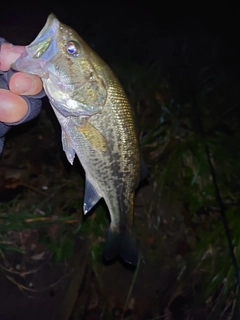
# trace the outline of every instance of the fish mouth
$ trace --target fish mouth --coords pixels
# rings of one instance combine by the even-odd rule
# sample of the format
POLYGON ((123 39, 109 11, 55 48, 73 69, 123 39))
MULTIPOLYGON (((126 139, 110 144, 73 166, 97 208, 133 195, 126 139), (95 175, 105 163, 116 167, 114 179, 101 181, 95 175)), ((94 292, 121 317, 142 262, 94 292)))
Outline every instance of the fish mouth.
POLYGON ((57 37, 58 31, 60 27, 60 23, 54 14, 50 14, 44 26, 32 43, 25 47, 25 49, 21 55, 11 66, 15 70, 35 74, 43 78, 47 77, 47 72, 45 69, 45 65, 56 55, 59 50, 57 42, 57 37))

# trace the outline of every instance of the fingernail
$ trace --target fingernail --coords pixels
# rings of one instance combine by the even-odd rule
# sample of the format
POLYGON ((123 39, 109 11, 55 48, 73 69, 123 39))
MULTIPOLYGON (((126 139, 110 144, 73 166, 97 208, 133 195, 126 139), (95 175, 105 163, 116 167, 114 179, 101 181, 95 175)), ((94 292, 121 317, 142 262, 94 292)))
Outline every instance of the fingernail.
POLYGON ((15 83, 15 88, 14 92, 20 94, 25 94, 32 90, 34 86, 34 83, 32 79, 28 77, 24 77, 26 78, 20 79, 22 80, 15 83))

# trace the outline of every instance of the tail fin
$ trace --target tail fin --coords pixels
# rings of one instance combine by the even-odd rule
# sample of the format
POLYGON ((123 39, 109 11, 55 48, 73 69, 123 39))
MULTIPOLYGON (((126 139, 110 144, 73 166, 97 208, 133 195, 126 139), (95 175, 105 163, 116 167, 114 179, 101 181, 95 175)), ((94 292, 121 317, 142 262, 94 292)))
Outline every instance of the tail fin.
POLYGON ((104 257, 107 261, 115 259, 118 255, 122 257, 125 262, 130 264, 136 266, 138 261, 138 253, 136 239, 128 232, 120 233, 116 233, 109 229, 107 237, 103 254, 104 257))

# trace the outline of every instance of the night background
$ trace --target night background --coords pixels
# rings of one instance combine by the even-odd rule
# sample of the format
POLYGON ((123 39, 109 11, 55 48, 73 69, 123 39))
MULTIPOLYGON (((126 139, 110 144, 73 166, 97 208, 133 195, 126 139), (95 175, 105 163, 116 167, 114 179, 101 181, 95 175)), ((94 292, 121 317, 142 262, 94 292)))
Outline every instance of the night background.
POLYGON ((31 122, 14 128, 8 133, 0 164, 0 320, 19 319, 118 320, 157 320, 240 319, 239 302, 240 226, 239 204, 240 200, 239 185, 240 164, 239 39, 239 22, 233 8, 225 7, 209 14, 164 4, 148 2, 144 5, 137 2, 79 2, 79 9, 71 2, 64 4, 54 4, 44 7, 8 4, 2 9, 0 21, 0 35, 13 44, 26 45, 32 42, 44 25, 49 14, 54 13, 60 21, 72 27, 110 66, 120 81, 128 96, 134 110, 142 157, 149 168, 149 177, 141 182, 136 194, 134 226, 139 246, 140 259, 136 268, 131 268, 119 260, 107 266, 102 259, 105 235, 109 225, 108 211, 101 201, 88 216, 83 219, 82 208, 84 185, 84 173, 77 159, 71 167, 62 150, 60 128, 47 99, 43 99, 42 113, 31 122))

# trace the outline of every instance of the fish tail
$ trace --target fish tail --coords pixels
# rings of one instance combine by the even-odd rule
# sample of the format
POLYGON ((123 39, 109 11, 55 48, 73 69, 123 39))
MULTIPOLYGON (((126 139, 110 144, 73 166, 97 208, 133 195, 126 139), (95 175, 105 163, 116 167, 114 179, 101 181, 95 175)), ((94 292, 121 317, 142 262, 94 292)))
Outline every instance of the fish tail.
POLYGON ((136 240, 133 235, 129 232, 126 231, 121 233, 119 232, 114 232, 110 229, 109 229, 107 237, 103 254, 104 258, 108 261, 117 258, 118 254, 126 263, 136 266, 138 261, 138 255, 137 244, 136 240))

